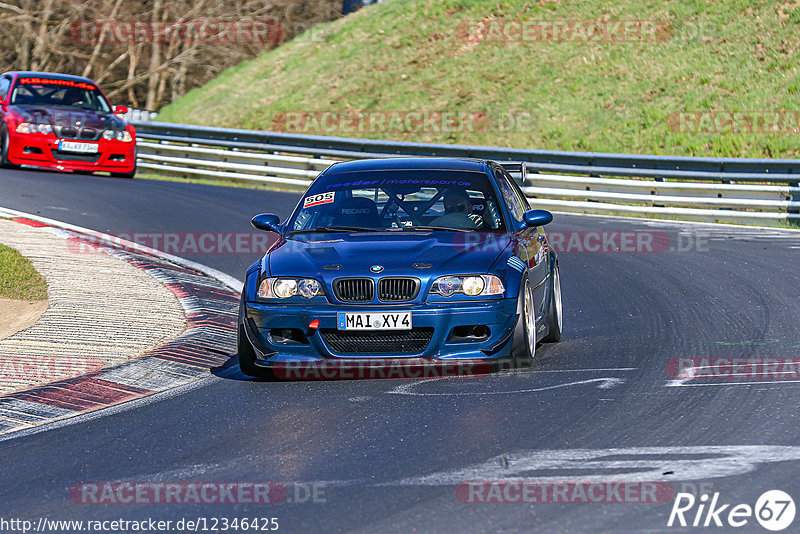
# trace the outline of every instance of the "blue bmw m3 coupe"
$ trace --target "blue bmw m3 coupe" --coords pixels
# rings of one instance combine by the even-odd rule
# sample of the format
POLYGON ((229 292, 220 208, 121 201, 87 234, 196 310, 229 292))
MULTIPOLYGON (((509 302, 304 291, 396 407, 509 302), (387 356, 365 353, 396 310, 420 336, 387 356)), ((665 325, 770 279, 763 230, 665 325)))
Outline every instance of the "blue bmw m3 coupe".
POLYGON ((542 227, 552 221, 552 213, 532 208, 506 167, 492 161, 443 158, 399 158, 343 162, 332 165, 315 179, 285 223, 271 213, 254 216, 252 226, 279 235, 264 256, 247 270, 240 308, 238 328, 238 353, 241 371, 252 376, 274 375, 276 369, 299 364, 378 365, 391 360, 426 366, 457 362, 532 361, 538 343, 560 340, 562 327, 561 292, 557 257, 542 227))

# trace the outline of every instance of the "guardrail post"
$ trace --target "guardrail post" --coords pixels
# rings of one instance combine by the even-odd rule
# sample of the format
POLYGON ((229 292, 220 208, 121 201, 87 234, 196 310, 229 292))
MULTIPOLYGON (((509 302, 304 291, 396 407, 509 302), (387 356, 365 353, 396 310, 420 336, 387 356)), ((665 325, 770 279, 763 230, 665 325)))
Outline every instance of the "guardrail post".
MULTIPOLYGON (((800 195, 797 190, 800 186, 800 182, 792 182, 788 185, 795 190, 790 193, 789 201, 800 202, 800 195)), ((794 208, 790 207, 787 211, 787 213, 792 214, 800 214, 800 208, 794 208)), ((800 225, 800 222, 794 222, 795 225, 800 225)))

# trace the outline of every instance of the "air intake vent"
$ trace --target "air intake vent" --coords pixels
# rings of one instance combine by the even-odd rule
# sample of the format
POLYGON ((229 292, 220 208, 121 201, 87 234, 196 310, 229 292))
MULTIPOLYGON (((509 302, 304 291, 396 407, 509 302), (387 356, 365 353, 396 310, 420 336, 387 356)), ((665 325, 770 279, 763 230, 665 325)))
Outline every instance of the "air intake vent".
POLYGON ((78 133, 76 128, 67 126, 62 126, 60 127, 56 126, 56 132, 59 137, 68 138, 77 138, 78 133))
POLYGON ((93 140, 98 136, 98 133, 96 129, 89 128, 85 128, 80 131, 80 139, 84 139, 93 140))
POLYGON ((345 354, 419 354, 425 351, 433 335, 434 329, 430 327, 421 327, 406 331, 372 332, 360 332, 340 331, 333 329, 321 329, 321 334, 334 353, 345 354))
POLYGON ((379 300, 383 302, 407 302, 412 300, 417 296, 420 286, 420 282, 418 278, 404 277, 386 277, 379 280, 378 285, 378 290, 379 300))
POLYGON ((86 128, 82 127, 80 128, 72 126, 55 126, 55 132, 58 137, 68 139, 93 140, 98 140, 102 132, 103 131, 92 128, 86 128))
POLYGON ((335 280, 333 286, 335 295, 338 300, 342 302, 362 303, 371 302, 374 298, 374 283, 372 279, 368 278, 347 278, 335 280))

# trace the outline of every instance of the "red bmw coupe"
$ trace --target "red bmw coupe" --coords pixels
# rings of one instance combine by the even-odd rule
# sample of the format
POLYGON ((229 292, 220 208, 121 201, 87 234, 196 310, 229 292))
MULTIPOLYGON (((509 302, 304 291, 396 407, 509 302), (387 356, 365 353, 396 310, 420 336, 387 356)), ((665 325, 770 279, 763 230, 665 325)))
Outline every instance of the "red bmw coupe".
POLYGON ((9 72, 0 75, 0 165, 7 167, 30 165, 57 170, 87 173, 106 171, 117 177, 132 178, 136 170, 135 129, 115 115, 127 113, 126 106, 111 107, 105 95, 93 81, 83 77, 41 72, 9 72))

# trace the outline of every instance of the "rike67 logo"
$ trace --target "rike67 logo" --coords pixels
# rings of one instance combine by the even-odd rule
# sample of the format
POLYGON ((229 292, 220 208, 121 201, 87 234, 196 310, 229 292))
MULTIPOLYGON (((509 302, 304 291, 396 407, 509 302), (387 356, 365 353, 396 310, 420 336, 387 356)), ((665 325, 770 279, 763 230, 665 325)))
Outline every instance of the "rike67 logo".
POLYGON ((753 517, 764 528, 771 531, 782 531, 792 524, 796 514, 795 504, 791 496, 780 490, 771 490, 762 494, 757 500, 754 507, 744 503, 734 505, 720 502, 720 495, 717 491, 711 497, 705 493, 698 498, 689 493, 678 493, 670 514, 667 526, 697 527, 702 526, 732 527, 736 528, 751 524, 753 517))

